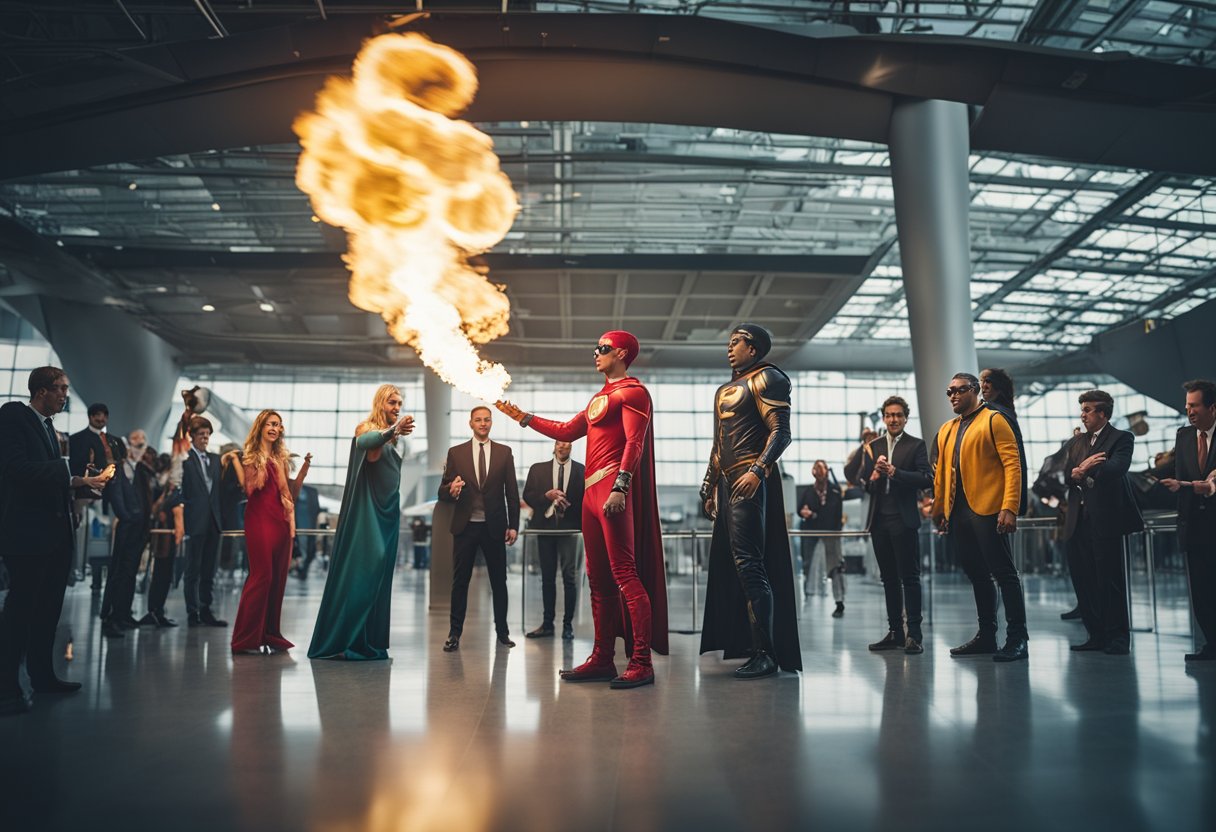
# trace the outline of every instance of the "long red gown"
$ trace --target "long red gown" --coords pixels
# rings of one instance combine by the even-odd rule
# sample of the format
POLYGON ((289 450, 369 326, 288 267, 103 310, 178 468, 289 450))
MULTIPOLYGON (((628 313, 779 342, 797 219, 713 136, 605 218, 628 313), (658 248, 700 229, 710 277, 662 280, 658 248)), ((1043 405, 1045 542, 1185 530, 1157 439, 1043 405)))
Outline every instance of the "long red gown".
POLYGON ((282 475, 274 461, 268 460, 264 485, 248 495, 245 516, 245 535, 249 572, 243 589, 233 630, 231 646, 233 651, 256 650, 264 646, 284 650, 295 646, 280 633, 280 616, 292 551, 291 525, 287 518, 281 501, 279 479, 282 475))

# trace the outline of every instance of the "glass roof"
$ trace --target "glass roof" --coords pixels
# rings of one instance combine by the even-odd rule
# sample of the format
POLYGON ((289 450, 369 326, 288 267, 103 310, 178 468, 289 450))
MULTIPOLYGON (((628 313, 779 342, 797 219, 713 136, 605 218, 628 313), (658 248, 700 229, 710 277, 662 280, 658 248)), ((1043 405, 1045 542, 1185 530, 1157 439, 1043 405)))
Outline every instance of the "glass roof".
MULTIPOLYGON (((667 125, 591 122, 519 123, 479 125, 490 133, 522 203, 518 220, 496 251, 525 254, 653 253, 874 255, 872 270, 860 289, 823 329, 817 339, 902 343, 908 339, 886 147, 846 140, 667 125)), ((971 157, 972 294, 978 346, 1065 351, 1126 320, 1177 315, 1216 295, 1216 253, 1211 235, 1216 219, 1216 185, 1213 180, 986 154, 971 157)), ((211 251, 341 252, 345 234, 317 221, 293 180, 298 146, 276 145, 160 158, 0 183, 0 212, 63 244, 211 251)))
POLYGON ((431 0, 403 3, 398 0, 214 0, 171 4, 146 0, 43 0, 43 2, 0 3, 0 33, 7 35, 6 62, 0 63, 0 79, 18 78, 102 53, 117 57, 122 49, 157 42, 216 37, 306 20, 335 19, 345 15, 400 14, 417 10, 449 14, 608 13, 636 13, 710 17, 816 36, 845 36, 855 34, 940 35, 971 37, 1093 52, 1125 52, 1159 61, 1211 66, 1216 60, 1216 6, 1208 0, 1065 0, 1037 3, 1030 0, 922 0, 912 3, 841 3, 834 0, 767 0, 755 3, 732 0, 465 0, 459 3, 431 0))

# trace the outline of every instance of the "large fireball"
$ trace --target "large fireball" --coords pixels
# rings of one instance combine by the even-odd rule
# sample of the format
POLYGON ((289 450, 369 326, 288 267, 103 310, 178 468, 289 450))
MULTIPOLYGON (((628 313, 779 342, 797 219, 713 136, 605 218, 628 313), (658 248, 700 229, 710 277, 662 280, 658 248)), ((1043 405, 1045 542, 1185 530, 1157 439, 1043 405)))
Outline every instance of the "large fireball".
POLYGON ((500 398, 511 379, 502 365, 482 359, 475 348, 508 332, 509 304, 504 292, 468 263, 469 256, 486 251, 505 237, 519 206, 508 178, 502 173, 489 136, 453 116, 469 106, 478 86, 474 68, 462 55, 419 34, 384 34, 365 43, 354 63, 352 79, 331 78, 317 97, 315 111, 301 115, 293 125, 303 147, 296 178, 320 218, 348 231, 349 298, 356 306, 382 315, 393 338, 414 348, 425 365, 458 389, 488 402, 500 398))

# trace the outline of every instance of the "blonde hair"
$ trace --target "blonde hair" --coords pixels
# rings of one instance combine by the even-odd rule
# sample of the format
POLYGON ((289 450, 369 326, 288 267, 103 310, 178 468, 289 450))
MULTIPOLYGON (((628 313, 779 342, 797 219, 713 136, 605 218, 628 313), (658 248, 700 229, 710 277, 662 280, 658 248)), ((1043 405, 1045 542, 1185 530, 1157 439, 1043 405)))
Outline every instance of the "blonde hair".
POLYGON ((384 430, 391 427, 384 414, 385 405, 389 397, 393 394, 404 397, 395 385, 386 383, 379 386, 374 395, 371 409, 369 414, 357 427, 356 434, 361 434, 372 429, 384 430))
POLYGON ((261 437, 266 423, 272 416, 277 416, 282 424, 282 416, 276 411, 268 409, 261 411, 255 419, 245 442, 242 454, 242 461, 245 467, 254 471, 253 491, 264 486, 268 460, 273 459, 279 467, 281 473, 285 478, 290 474, 293 467, 291 456, 284 442, 285 430, 281 430, 278 438, 274 441, 268 454, 263 448, 261 437))

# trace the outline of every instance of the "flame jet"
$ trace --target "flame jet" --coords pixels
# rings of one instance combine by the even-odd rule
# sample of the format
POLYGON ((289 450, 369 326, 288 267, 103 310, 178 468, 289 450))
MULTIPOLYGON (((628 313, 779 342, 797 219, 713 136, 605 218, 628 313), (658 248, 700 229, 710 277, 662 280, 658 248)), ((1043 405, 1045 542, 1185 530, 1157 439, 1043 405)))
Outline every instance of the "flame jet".
POLYGON ((478 87, 474 67, 463 55, 420 34, 385 34, 367 41, 354 61, 352 78, 330 77, 317 97, 315 110, 298 116, 293 126, 303 148, 295 181, 309 195, 317 217, 348 232, 349 299, 358 307, 382 315, 393 338, 416 349, 423 363, 456 388, 485 402, 498 399, 511 381, 504 366, 481 358, 475 348, 507 333, 510 308, 505 291, 468 263, 469 256, 488 250, 507 234, 518 210, 518 200, 493 151, 491 138, 465 121, 452 118, 470 104, 478 87))

